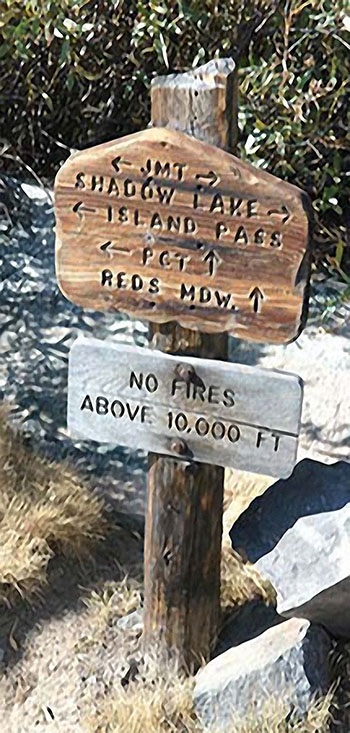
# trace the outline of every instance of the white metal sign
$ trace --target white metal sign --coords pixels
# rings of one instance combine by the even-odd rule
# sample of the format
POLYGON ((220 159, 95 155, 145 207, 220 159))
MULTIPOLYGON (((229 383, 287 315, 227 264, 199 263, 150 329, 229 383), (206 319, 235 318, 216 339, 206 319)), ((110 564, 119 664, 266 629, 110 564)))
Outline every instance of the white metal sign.
POLYGON ((302 399, 302 381, 297 375, 207 359, 178 357, 147 349, 84 338, 75 342, 71 350, 69 364, 68 427, 73 437, 120 445, 167 455, 225 466, 229 466, 278 477, 288 477, 295 466, 300 423, 302 399))

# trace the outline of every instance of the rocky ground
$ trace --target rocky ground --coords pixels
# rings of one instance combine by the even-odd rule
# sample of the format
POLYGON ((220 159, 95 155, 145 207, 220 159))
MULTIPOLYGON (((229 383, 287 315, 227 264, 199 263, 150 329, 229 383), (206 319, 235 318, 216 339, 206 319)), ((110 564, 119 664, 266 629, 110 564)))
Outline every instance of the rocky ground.
MULTIPOLYGON (((60 460, 66 459, 87 476, 92 487, 103 495, 124 529, 83 566, 59 561, 52 566, 48 586, 38 607, 22 606, 2 611, 0 619, 1 637, 7 639, 8 650, 0 649, 2 714, 6 733, 31 733, 35 730, 63 733, 97 731, 96 701, 103 700, 128 669, 135 639, 132 634, 126 637, 114 620, 140 603, 142 564, 142 536, 134 529, 143 523, 130 520, 143 515, 145 495, 145 455, 113 446, 101 446, 92 442, 73 443, 66 431, 67 359, 70 347, 79 333, 141 345, 147 345, 147 327, 145 323, 84 310, 67 301, 58 289, 54 269, 54 217, 51 196, 39 187, 5 179, 0 190, 1 287, 0 292, 0 397, 10 403, 12 420, 26 436, 27 442, 37 453, 60 460), (125 572, 130 578, 123 586, 125 572)), ((250 345, 231 338, 230 357, 233 361, 298 373, 304 380, 304 404, 299 458, 307 456, 328 463, 350 459, 350 380, 350 306, 346 300, 348 286, 334 279, 318 277, 313 286, 309 325, 297 342, 286 346, 250 345)), ((241 473, 230 472, 226 492, 229 517, 235 519, 255 495, 261 493, 271 482, 265 477, 252 477, 247 491, 243 486, 241 473)), ((230 528, 230 520, 225 519, 225 532, 230 528)))

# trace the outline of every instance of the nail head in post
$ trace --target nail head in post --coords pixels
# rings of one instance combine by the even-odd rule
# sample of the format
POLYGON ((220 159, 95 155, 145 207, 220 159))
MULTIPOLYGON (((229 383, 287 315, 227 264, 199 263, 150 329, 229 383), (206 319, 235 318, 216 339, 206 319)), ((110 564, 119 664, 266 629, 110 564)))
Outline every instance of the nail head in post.
POLYGON ((179 363, 175 368, 175 375, 186 382, 190 382, 193 378, 195 375, 195 370, 193 366, 193 365, 185 363, 179 363))
POLYGON ((172 440, 170 444, 170 450, 178 454, 179 455, 186 455, 188 452, 188 447, 184 440, 179 439, 177 440, 172 440))

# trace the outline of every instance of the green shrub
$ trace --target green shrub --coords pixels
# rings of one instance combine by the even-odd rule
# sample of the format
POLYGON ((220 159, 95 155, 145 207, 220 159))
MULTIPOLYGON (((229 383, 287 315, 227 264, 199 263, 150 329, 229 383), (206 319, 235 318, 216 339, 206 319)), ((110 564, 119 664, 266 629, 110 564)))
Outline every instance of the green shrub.
POLYGON ((306 189, 312 197, 316 214, 316 231, 320 244, 334 242, 338 265, 342 259, 350 217, 348 205, 350 166, 349 124, 350 48, 350 8, 348 0, 209 0, 139 0, 0 0, 2 10, 0 24, 0 137, 10 145, 3 153, 3 168, 14 172, 27 165, 38 175, 50 180, 73 148, 83 148, 145 127, 149 118, 149 88, 152 77, 202 64, 214 56, 233 56, 240 66, 240 155, 275 174, 306 189))

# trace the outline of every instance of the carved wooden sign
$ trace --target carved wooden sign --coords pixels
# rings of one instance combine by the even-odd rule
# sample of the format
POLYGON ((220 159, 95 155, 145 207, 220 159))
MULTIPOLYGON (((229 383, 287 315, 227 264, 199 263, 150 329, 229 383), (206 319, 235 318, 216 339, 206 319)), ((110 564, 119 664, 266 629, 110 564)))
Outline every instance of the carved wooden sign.
POLYGON ((87 308, 119 311, 157 322, 176 320, 183 326, 208 332, 228 331, 241 338, 272 342, 285 342, 295 337, 301 329, 306 307, 305 290, 309 276, 307 199, 301 190, 245 163, 226 152, 183 134, 163 128, 153 128, 74 154, 59 171, 55 185, 56 217, 56 262, 58 283, 66 297, 87 308))
POLYGON ((230 466, 279 477, 288 477, 295 466, 302 401, 302 383, 299 377, 285 373, 206 359, 171 356, 160 352, 84 338, 75 342, 70 352, 68 390, 68 427, 74 437, 116 444, 224 466, 230 466))

